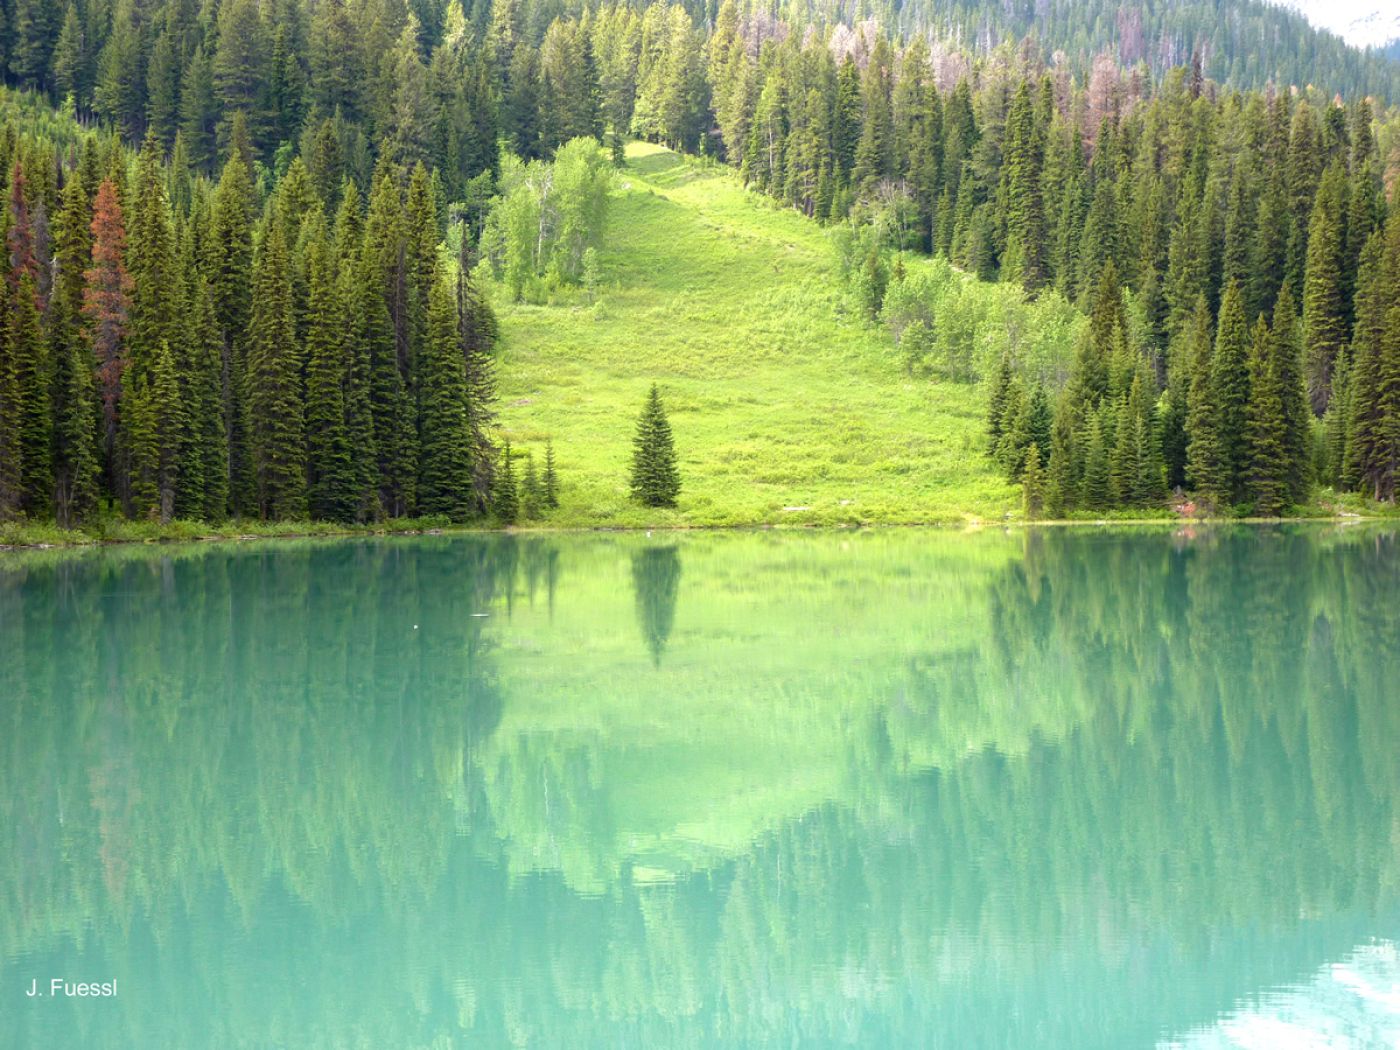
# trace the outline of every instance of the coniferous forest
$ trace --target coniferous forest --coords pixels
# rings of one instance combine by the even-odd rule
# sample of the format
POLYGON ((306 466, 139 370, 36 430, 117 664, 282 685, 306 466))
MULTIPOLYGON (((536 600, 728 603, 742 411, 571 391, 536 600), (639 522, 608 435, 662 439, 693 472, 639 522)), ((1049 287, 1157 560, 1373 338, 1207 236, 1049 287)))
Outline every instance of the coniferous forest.
POLYGON ((508 521, 557 501, 551 445, 548 498, 530 456, 516 463, 493 427, 497 326, 482 285, 488 276, 516 300, 540 282, 592 287, 607 207, 609 168, 632 137, 725 162, 754 190, 844 231, 851 283, 872 321, 886 319, 911 257, 931 253, 979 279, 1019 285, 1027 298, 1062 296, 1089 318, 1070 363, 1047 371, 1009 353, 984 375, 988 453, 1039 514, 1161 506, 1175 490, 1216 511, 1275 515, 1308 503, 1319 484, 1393 501, 1400 437, 1400 63, 1344 44, 1260 3, 1143 5, 1053 4, 1043 20, 1018 4, 993 17, 972 3, 882 11, 853 26, 819 4, 798 18, 742 5, 611 6, 447 0, 4 1, 0 5, 0 166, 6 174, 0 230, 7 248, 0 337, 0 516, 78 524, 104 513, 139 519, 375 521, 416 516, 508 521))

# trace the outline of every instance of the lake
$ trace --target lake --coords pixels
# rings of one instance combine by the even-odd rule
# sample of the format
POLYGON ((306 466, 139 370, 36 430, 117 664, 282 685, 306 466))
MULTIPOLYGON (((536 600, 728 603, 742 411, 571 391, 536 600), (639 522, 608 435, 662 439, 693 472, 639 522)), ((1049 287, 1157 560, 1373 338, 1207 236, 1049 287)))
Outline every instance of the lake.
POLYGON ((1400 1046, 1400 533, 1378 527, 1290 527, 449 536, 0 554, 0 1047, 81 1048, 856 1047, 1057 1048, 1400 1046), (47 996, 51 980, 118 983, 114 997, 47 996))

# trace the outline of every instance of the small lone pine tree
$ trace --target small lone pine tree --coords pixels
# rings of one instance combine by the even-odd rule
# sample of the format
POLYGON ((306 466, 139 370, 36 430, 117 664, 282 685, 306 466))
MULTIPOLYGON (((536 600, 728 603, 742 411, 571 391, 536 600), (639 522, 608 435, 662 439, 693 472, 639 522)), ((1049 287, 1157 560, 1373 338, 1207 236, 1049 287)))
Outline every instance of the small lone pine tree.
POLYGON ((546 510, 555 510, 559 506, 558 495, 558 482, 552 443, 552 439, 547 440, 543 476, 543 504, 546 510))
POLYGON ((680 490, 680 483, 671 431, 659 393, 659 387, 654 383, 637 425, 630 485, 632 496, 647 506, 660 507, 674 507, 680 490))

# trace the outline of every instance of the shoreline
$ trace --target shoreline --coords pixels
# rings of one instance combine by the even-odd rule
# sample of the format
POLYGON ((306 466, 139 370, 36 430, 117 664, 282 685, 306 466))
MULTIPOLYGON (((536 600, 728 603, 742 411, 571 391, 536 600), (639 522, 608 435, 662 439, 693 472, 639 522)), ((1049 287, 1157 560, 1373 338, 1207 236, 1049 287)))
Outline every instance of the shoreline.
POLYGON ((76 551, 107 547, 162 546, 181 544, 238 544, 258 541, 459 535, 576 535, 604 533, 796 531, 832 531, 898 529, 960 529, 971 531, 993 528, 1060 528, 1159 527, 1319 524, 1345 525, 1400 524, 1400 514, 1346 512, 1335 514, 1313 514, 1290 517, 1156 517, 1041 519, 972 517, 905 522, 788 523, 761 521, 728 524, 576 525, 553 526, 538 524, 512 526, 415 524, 405 523, 403 527, 383 526, 336 527, 325 523, 287 523, 291 528, 265 531, 234 529, 201 533, 187 522, 174 523, 174 528, 162 527, 151 535, 95 536, 76 530, 70 540, 52 524, 35 525, 42 538, 0 542, 0 554, 41 550, 76 551))

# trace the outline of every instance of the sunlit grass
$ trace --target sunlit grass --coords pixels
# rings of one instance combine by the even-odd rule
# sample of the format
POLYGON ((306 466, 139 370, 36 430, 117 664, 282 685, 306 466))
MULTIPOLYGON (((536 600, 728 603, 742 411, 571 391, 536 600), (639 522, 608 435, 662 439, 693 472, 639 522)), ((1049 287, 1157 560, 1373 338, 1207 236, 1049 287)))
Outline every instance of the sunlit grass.
POLYGON ((983 406, 977 387, 909 377, 887 335, 850 314, 835 269, 835 256, 822 227, 744 190, 729 173, 646 144, 632 144, 617 189, 601 260, 603 279, 592 303, 584 293, 564 293, 550 305, 512 304, 496 289, 503 334, 500 421, 516 448, 542 455, 545 438, 553 437, 562 483, 562 505, 546 523, 561 526, 913 523, 1001 517, 1016 507, 1018 494, 991 470, 980 452, 983 406), (684 486, 678 510, 662 511, 638 507, 627 498, 627 471, 636 416, 651 381, 661 383, 677 445, 684 486))

